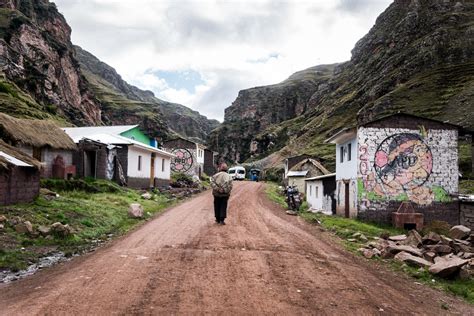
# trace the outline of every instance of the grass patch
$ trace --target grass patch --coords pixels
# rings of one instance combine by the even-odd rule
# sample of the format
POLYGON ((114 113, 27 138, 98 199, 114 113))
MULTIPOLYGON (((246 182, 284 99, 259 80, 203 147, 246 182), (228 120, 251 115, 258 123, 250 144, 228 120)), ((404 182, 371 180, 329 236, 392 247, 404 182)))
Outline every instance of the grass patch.
MULTIPOLYGON (((404 230, 395 228, 391 226, 365 222, 356 219, 352 219, 335 216, 330 216, 319 213, 308 212, 303 210, 299 214, 302 218, 310 223, 320 225, 327 230, 332 232, 341 238, 341 242, 347 250, 351 251, 357 255, 361 255, 357 250, 366 243, 359 240, 350 241, 346 240, 356 233, 363 233, 369 240, 382 234, 399 235, 407 232, 404 230)), ((458 280, 460 279, 448 280, 434 276, 425 269, 420 269, 411 267, 394 260, 388 260, 375 257, 371 260, 379 260, 395 271, 407 274, 416 279, 421 283, 443 290, 463 298, 470 303, 474 305, 474 279, 466 280, 458 280)), ((266 192, 270 200, 286 208, 286 204, 284 196, 279 193, 278 185, 271 183, 267 183, 266 192)), ((431 231, 436 231, 445 232, 445 228, 442 222, 435 222, 427 228, 431 231)))
MULTIPOLYGON (((17 233, 12 226, 6 225, 4 233, 0 233, 0 268, 16 270, 24 268, 39 257, 48 253, 48 249, 60 250, 69 254, 78 252, 88 248, 94 241, 107 239, 110 234, 121 235, 140 223, 142 220, 129 218, 127 213, 130 203, 139 203, 143 206, 145 214, 144 218, 148 219, 173 203, 163 194, 154 194, 152 200, 143 200, 138 192, 133 190, 125 190, 108 181, 91 181, 87 186, 69 190, 71 184, 62 183, 70 181, 46 181, 50 188, 63 188, 63 190, 57 190, 59 197, 53 200, 48 200, 43 197, 38 197, 33 203, 16 205, 0 208, 0 215, 4 215, 9 219, 17 217, 24 221, 29 220, 35 228, 41 226, 49 226, 55 222, 71 225, 75 233, 66 239, 59 236, 32 236, 17 233), (95 188, 91 192, 90 188, 95 188)), ((88 182, 82 181, 81 186, 88 182)))

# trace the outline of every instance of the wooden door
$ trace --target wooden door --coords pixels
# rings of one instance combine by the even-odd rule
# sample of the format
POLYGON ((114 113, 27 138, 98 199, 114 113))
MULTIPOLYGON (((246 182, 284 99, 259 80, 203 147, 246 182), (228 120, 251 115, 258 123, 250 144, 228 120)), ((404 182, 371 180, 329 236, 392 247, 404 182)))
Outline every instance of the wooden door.
POLYGON ((155 170, 155 158, 154 154, 152 154, 151 159, 151 166, 150 171, 151 169, 150 176, 150 187, 154 187, 155 170))
POLYGON ((349 218, 350 214, 350 199, 349 192, 349 183, 345 183, 345 217, 348 218, 349 218))

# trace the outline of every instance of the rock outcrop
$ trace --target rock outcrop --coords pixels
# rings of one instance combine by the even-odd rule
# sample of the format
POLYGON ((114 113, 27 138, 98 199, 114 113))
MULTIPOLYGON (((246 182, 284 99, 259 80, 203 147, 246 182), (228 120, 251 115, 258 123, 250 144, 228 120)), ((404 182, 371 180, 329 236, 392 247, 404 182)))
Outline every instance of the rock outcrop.
POLYGON ((141 128, 152 136, 164 138, 176 133, 203 141, 209 132, 219 124, 182 105, 163 101, 155 97, 152 92, 141 90, 126 83, 114 69, 80 48, 73 46, 70 36, 72 31, 65 19, 58 11, 55 4, 45 0, 24 0, 20 1, 8 0, 0 0, 0 111, 18 117, 45 119, 53 119, 63 124, 71 124, 79 126, 91 125, 140 124, 141 128))
POLYGON ((142 90, 124 81, 114 68, 101 61, 93 55, 78 46, 75 46, 76 56, 80 64, 81 71, 86 78, 91 90, 93 90, 103 110, 104 121, 114 124, 120 124, 126 121, 146 118, 146 120, 156 121, 158 126, 143 126, 151 130, 158 128, 163 131, 165 125, 170 131, 201 142, 205 141, 210 131, 218 126, 219 122, 215 120, 210 120, 206 117, 180 104, 172 103, 164 101, 155 97, 153 92, 142 90), (133 111, 126 109, 134 109, 133 111))
MULTIPOLYGON (((226 111, 225 121, 210 138, 211 145, 221 150, 229 160, 244 161, 251 157, 255 159, 279 151, 281 157, 302 153, 314 154, 324 158, 334 160, 333 149, 324 144, 324 140, 341 128, 355 125, 358 118, 363 121, 399 111, 450 122, 474 129, 474 28, 471 23, 474 19, 474 3, 470 1, 440 1, 396 0, 378 18, 372 29, 354 47, 351 60, 338 65, 313 87, 312 95, 306 103, 297 101, 308 98, 295 98, 301 86, 306 87, 305 79, 299 79, 279 95, 272 86, 242 91, 234 103, 226 111), (280 96, 278 102, 273 98, 275 94, 280 96), (248 96, 252 91, 253 97, 248 96)), ((275 164, 276 159, 267 159, 275 164)))
POLYGON ((74 56, 74 50, 70 38, 71 30, 64 18, 57 10, 55 4, 45 0, 37 1, 4 1, 0 2, 0 67, 1 71, 0 82, 0 91, 18 103, 22 105, 9 108, 15 116, 27 116, 33 113, 40 118, 45 117, 58 116, 78 125, 95 125, 101 123, 101 110, 93 95, 87 88, 87 83, 79 71, 79 65, 74 56))

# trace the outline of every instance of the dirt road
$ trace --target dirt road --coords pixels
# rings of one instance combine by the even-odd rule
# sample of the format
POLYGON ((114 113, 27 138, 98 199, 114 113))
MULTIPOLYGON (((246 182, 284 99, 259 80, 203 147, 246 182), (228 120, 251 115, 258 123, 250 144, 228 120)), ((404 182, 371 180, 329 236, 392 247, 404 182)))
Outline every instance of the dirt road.
POLYGON ((32 277, 7 285, 0 285, 0 315, 64 314, 97 315, 120 314, 279 314, 283 315, 316 314, 362 315, 379 314, 419 314, 436 315, 449 313, 466 315, 474 313, 472 307, 438 291, 414 283, 414 281, 377 267, 375 263, 354 256, 341 249, 332 236, 294 217, 286 216, 280 208, 266 198, 263 183, 236 183, 229 207, 229 216, 226 227, 214 224, 211 193, 207 192, 172 209, 128 235, 93 253, 64 264, 43 271, 32 277), (449 306, 449 310, 442 309, 443 302, 449 306))

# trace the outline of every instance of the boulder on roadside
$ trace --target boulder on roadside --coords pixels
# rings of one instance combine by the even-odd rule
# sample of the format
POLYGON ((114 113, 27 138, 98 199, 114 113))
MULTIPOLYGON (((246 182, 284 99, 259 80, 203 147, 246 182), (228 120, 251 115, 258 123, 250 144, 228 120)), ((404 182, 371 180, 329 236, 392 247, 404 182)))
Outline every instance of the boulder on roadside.
POLYGON ((4 229, 4 224, 0 224, 0 231, 3 231, 4 229))
POLYGON ((438 244, 436 245, 429 245, 425 246, 425 249, 427 249, 430 251, 437 253, 438 255, 442 255, 451 253, 453 250, 450 246, 443 244, 438 244))
POLYGON ((370 259, 375 256, 378 255, 380 255, 380 253, 376 248, 372 249, 362 248, 359 250, 365 258, 370 259))
POLYGON ((7 220, 6 216, 2 215, 0 215, 0 224, 2 224, 6 222, 7 222, 7 220))
POLYGON ((146 192, 142 194, 141 197, 141 198, 146 200, 150 200, 152 199, 152 195, 148 192, 146 192))
POLYGON ((410 230, 407 235, 407 238, 401 242, 401 244, 410 246, 417 247, 422 244, 422 238, 420 234, 415 230, 410 230))
POLYGON ((396 261, 397 260, 403 262, 411 266, 420 267, 429 267, 433 264, 432 263, 422 258, 417 257, 412 255, 407 252, 403 251, 401 251, 394 257, 396 261))
POLYGON ((391 253, 392 254, 396 254, 403 251, 418 257, 422 257, 422 253, 421 250, 417 249, 417 248, 405 245, 391 245, 387 247, 387 252, 391 253))
POLYGON ((51 233, 51 229, 49 227, 40 225, 37 229, 40 234, 40 235, 44 236, 44 237, 49 235, 51 233))
POLYGON ((40 188, 40 195, 44 197, 46 200, 50 201, 55 199, 60 196, 59 195, 57 193, 45 188, 40 188))
POLYGON ((388 239, 392 241, 399 242, 403 241, 407 239, 407 237, 404 233, 403 235, 389 236, 388 239))
POLYGON ((459 272, 459 278, 464 280, 468 280, 472 278, 474 278, 474 267, 469 265, 470 264, 465 264, 467 265, 462 266, 459 272))
POLYGON ((428 245, 438 244, 441 240, 441 239, 440 235, 434 232, 430 232, 422 238, 422 240, 423 244, 428 245))
POLYGON ((431 251, 426 251, 428 252, 423 253, 423 256, 427 261, 434 262, 435 257, 437 257, 437 254, 435 252, 431 251))
POLYGON ((450 258, 444 258, 440 260, 435 260, 435 264, 434 264, 429 268, 429 272, 439 276, 445 278, 451 277, 459 271, 461 267, 468 263, 470 261, 454 256, 450 258))
POLYGON ((143 218, 144 213, 142 205, 138 203, 131 203, 128 210, 128 216, 131 218, 143 218))
POLYGON ((462 225, 456 225, 451 228, 449 232, 450 237, 454 239, 467 239, 469 236, 472 230, 467 227, 462 225))
POLYGON ((72 234, 72 230, 70 226, 67 224, 65 225, 59 222, 54 222, 50 227, 50 233, 54 234, 60 237, 67 237, 72 234))
POLYGON ((15 230, 17 233, 24 234, 32 234, 33 232, 33 227, 31 223, 32 222, 26 221, 22 222, 21 222, 15 225, 15 230))

